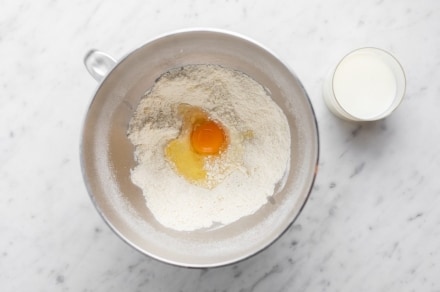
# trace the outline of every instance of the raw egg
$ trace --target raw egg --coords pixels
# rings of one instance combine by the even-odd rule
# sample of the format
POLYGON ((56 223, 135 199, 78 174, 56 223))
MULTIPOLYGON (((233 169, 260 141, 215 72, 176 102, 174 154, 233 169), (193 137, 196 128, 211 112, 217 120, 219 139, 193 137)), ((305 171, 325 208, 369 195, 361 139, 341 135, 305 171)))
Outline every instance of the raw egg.
POLYGON ((219 154, 221 150, 225 143, 225 135, 224 131, 221 126, 217 123, 211 120, 203 120, 193 125, 193 128, 191 134, 191 144, 194 150, 198 153, 204 155, 215 155, 219 154))
POLYGON ((168 143, 165 148, 165 155, 173 166, 176 172, 188 181, 194 184, 209 188, 214 186, 209 180, 209 176, 207 168, 207 162, 211 163, 215 160, 221 159, 222 154, 226 149, 228 145, 227 135, 223 126, 221 123, 210 118, 209 114, 199 107, 186 104, 178 104, 178 114, 182 121, 182 126, 179 135, 168 143))

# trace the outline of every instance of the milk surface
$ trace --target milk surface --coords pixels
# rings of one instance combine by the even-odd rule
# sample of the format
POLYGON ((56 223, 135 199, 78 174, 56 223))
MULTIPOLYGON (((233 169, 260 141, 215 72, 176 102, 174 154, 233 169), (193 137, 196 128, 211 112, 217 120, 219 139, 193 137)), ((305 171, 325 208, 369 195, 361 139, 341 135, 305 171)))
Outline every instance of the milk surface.
POLYGON ((348 55, 338 66, 334 74, 333 81, 333 88, 336 99, 342 108, 347 112, 360 119, 371 119, 387 111, 392 105, 397 93, 397 82, 392 70, 385 60, 374 52, 363 51, 348 55))

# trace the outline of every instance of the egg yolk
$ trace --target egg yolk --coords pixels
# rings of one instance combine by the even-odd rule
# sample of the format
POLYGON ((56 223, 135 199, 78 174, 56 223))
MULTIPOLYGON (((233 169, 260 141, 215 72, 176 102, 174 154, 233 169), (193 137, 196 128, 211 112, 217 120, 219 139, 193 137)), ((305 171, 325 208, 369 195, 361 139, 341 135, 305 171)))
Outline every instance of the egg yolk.
POLYGON ((226 134, 221 124, 209 118, 208 113, 198 107, 186 104, 180 104, 178 107, 178 113, 182 120, 182 127, 179 134, 176 138, 169 141, 165 148, 165 155, 172 164, 175 171, 180 175, 190 182, 204 187, 213 188, 212 182, 208 181, 208 173, 205 167, 205 163, 206 159, 211 160, 218 159, 222 151, 226 149, 228 143, 226 134))
POLYGON ((198 153, 204 155, 215 155, 219 154, 223 147, 225 142, 225 134, 223 128, 215 122, 211 120, 207 120, 200 123, 193 125, 191 136, 191 144, 194 150, 198 153))

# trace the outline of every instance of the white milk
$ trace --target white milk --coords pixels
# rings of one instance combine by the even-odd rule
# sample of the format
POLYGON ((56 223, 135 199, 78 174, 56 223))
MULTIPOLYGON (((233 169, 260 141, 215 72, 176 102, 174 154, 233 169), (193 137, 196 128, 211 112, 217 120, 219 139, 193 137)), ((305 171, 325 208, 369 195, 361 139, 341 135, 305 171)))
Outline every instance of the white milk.
POLYGON ((399 63, 389 54, 381 50, 373 48, 364 48, 355 51, 345 57, 338 65, 329 80, 324 94, 329 108, 337 115, 343 118, 360 121, 374 120, 384 117, 393 111, 399 104, 403 96, 405 85, 405 79, 403 71, 399 63))

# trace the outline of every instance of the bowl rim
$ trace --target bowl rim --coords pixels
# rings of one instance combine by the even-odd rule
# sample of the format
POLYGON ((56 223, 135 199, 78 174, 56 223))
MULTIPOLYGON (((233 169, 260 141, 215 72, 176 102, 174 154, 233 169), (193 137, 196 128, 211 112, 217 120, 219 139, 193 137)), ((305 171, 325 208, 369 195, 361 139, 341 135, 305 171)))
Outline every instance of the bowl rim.
POLYGON ((241 262, 254 256, 266 250, 287 232, 302 212, 311 194, 317 177, 320 154, 320 139, 318 122, 314 108, 310 98, 302 83, 294 72, 286 62, 270 49, 260 43, 249 37, 233 31, 223 29, 206 27, 193 27, 174 30, 161 34, 149 39, 127 53, 117 60, 115 66, 108 72, 100 83, 96 88, 85 114, 80 135, 80 163, 83 179, 89 196, 95 208, 103 220, 118 237, 140 253, 149 257, 157 261, 178 267, 195 268, 210 268, 227 266, 241 262), (96 200, 93 189, 90 183, 90 179, 86 174, 86 167, 87 161, 85 161, 84 152, 85 147, 84 142, 85 127, 87 123, 87 118, 93 101, 107 77, 126 59, 133 53, 154 42, 167 37, 191 32, 202 33, 217 33, 241 39, 250 43, 262 49, 275 58, 297 79, 298 83, 302 90, 307 101, 313 121, 316 135, 315 139, 316 141, 316 158, 314 162, 314 172, 311 177, 311 181, 297 212, 283 230, 276 236, 270 239, 270 241, 254 252, 225 261, 206 264, 190 264, 172 260, 162 257, 143 249, 128 238, 113 224, 96 200))

